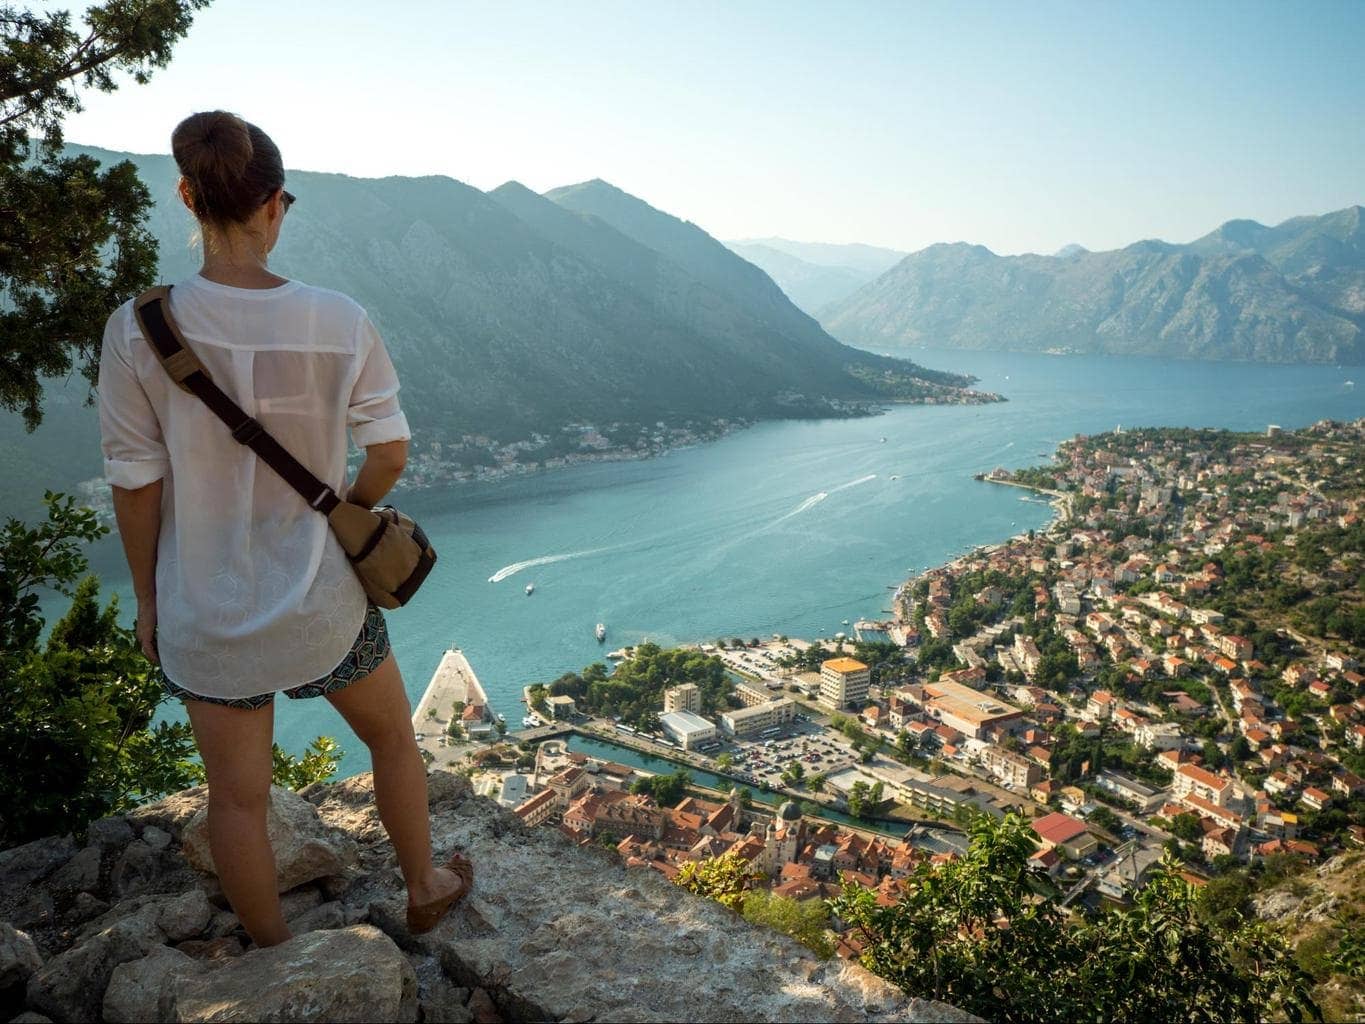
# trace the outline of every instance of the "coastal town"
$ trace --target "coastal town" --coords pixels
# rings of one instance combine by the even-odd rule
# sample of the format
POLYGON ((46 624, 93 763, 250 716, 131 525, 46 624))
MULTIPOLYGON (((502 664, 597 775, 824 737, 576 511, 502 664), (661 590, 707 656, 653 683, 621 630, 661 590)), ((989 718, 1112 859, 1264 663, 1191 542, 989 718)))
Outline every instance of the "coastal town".
MULTIPOLYGON (((981 486, 1014 485, 1025 500, 1052 500, 1058 516, 1049 528, 977 550, 907 581, 896 592, 892 620, 858 623, 832 638, 719 639, 668 653, 648 644, 613 652, 613 662, 525 688, 524 729, 512 731, 492 712, 464 656, 449 652, 414 720, 430 761, 471 766, 480 789, 530 825, 556 828, 577 843, 611 846, 629 863, 674 879, 688 865, 731 854, 752 866, 755 886, 797 902, 831 897, 850 878, 890 901, 918 865, 957 858, 974 819, 1017 813, 1032 821, 1037 877, 1079 908, 1128 901, 1169 853, 1195 887, 1231 870, 1265 861, 1315 863, 1365 844, 1365 612, 1359 588, 1365 554, 1365 421, 1254 435, 1182 430, 1122 431, 1064 442, 1048 467, 983 474, 981 486)), ((857 957, 857 936, 837 935, 839 955, 857 957)))

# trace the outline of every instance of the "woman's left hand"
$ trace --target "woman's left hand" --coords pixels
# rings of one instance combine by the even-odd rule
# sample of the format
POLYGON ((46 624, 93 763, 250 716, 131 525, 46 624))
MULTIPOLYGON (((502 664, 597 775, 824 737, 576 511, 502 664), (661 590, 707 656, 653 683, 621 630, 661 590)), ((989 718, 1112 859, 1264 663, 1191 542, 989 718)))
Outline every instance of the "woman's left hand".
POLYGON ((137 639, 144 654, 153 664, 159 664, 159 655, 156 639, 157 617, 155 602, 139 602, 135 630, 137 639))

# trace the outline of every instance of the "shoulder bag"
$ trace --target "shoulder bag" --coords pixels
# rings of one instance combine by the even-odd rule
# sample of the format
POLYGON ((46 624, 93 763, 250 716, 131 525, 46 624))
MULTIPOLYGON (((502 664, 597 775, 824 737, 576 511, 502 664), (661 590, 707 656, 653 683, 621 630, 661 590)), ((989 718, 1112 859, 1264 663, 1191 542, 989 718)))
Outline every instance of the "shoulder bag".
POLYGON ((234 440, 248 447, 278 474, 316 511, 326 516, 370 600, 382 608, 390 609, 406 605, 435 565, 436 553, 421 528, 410 518, 389 505, 369 509, 342 499, 291 455, 270 433, 217 386, 185 341, 168 308, 169 286, 156 286, 141 294, 134 302, 135 317, 163 368, 180 388, 199 397, 227 426, 234 440))

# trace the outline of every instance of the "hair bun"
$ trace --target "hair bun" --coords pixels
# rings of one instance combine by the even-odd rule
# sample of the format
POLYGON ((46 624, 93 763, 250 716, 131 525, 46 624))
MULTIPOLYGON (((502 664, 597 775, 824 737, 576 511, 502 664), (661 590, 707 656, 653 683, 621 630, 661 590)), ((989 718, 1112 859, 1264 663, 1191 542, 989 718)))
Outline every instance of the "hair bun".
POLYGON ((245 220, 271 191, 282 186, 284 177, 278 149, 264 132, 230 112, 217 110, 192 114, 178 125, 172 135, 173 155, 194 196, 194 212, 200 219, 217 222, 245 220))
POLYGON ((254 151, 246 122, 225 110, 192 114, 178 126, 172 137, 173 152, 183 171, 193 178, 228 183, 243 176, 254 151))

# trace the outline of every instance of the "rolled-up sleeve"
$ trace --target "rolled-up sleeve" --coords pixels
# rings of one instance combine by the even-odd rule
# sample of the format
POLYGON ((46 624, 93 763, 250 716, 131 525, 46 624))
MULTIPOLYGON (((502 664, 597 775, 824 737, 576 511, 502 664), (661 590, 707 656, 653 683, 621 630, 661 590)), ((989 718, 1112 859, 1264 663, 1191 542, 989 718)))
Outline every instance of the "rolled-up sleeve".
POLYGON ((407 421, 398 402, 399 381, 383 341, 378 332, 366 315, 358 326, 357 351, 361 364, 349 401, 347 419, 353 441, 357 447, 363 448, 377 444, 409 439, 411 435, 407 421))
POLYGON ((107 323, 103 340, 98 385, 98 404, 105 477, 109 484, 129 490, 141 488, 165 477, 169 470, 169 459, 159 420, 131 361, 127 343, 127 333, 132 314, 125 308, 114 313, 107 323))

